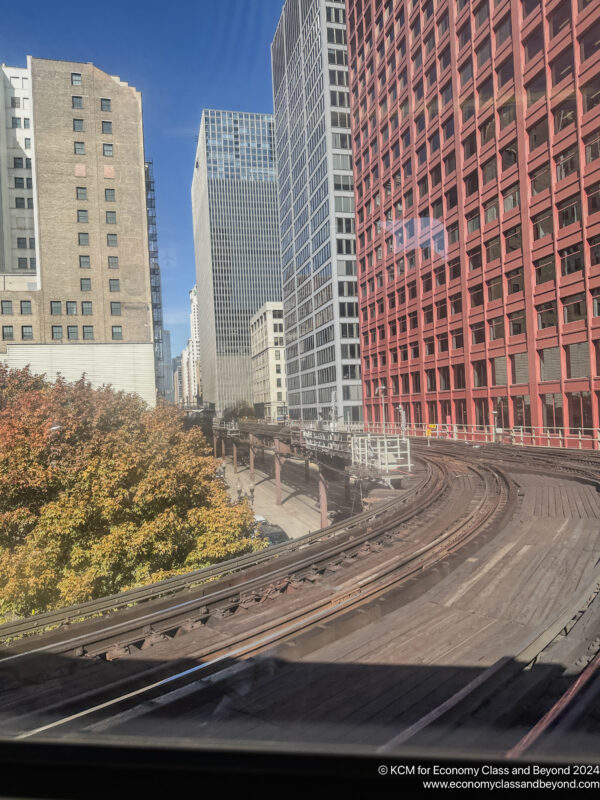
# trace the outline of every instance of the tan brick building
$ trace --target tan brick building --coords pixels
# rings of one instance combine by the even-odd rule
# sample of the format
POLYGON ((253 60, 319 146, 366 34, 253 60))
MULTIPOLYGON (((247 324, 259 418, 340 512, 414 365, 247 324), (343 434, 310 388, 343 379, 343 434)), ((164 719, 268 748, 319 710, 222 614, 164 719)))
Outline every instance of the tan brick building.
POLYGON ((27 68, 1 67, 0 96, 0 359, 17 368, 30 363, 32 370, 53 376, 58 372, 73 381, 84 372, 93 385, 111 383, 115 388, 138 392, 148 403, 155 403, 155 376, 141 96, 135 88, 89 64, 28 58, 27 68))

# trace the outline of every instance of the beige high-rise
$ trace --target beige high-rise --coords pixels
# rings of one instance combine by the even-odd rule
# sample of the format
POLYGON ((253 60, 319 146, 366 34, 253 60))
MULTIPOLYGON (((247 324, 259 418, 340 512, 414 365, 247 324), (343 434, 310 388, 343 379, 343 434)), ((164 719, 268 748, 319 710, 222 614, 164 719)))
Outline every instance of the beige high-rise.
POLYGON ((76 380, 84 373, 94 386, 110 383, 117 389, 136 392, 152 405, 156 396, 141 95, 135 88, 89 64, 28 58, 26 68, 1 67, 0 90, 0 359, 17 368, 29 364, 34 372, 76 380))

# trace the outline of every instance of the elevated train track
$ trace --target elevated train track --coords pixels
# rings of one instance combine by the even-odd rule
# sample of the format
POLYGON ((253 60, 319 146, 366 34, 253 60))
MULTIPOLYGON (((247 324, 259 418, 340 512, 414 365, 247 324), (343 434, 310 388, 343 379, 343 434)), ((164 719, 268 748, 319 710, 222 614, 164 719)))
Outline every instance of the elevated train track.
MULTIPOLYGON (((491 445, 475 449, 462 443, 434 442, 431 448, 420 442, 414 450, 419 467, 413 485, 394 499, 343 522, 294 541, 159 584, 0 627, 7 643, 0 651, 0 734, 25 738, 63 735, 134 735, 166 720, 173 735, 219 736, 219 732, 244 738, 251 729, 260 740, 265 723, 253 718, 250 727, 237 716, 233 728, 222 704, 245 683, 278 707, 292 704, 281 687, 290 687, 291 674, 313 653, 330 651, 340 637, 369 637, 370 626, 407 602, 413 603, 439 580, 452 578, 452 571, 491 543, 521 515, 520 475, 531 474, 527 490, 535 485, 536 475, 557 475, 598 489, 600 457, 561 450, 550 453, 491 445)), ((481 741, 483 726, 500 723, 500 733, 490 738, 507 754, 560 702, 559 719, 569 718, 572 699, 561 697, 594 656, 594 650, 564 659, 563 672, 554 670, 550 689, 536 665, 563 644, 565 631, 581 620, 594 618, 585 635, 600 644, 600 614, 596 617, 598 580, 532 638, 514 658, 500 660, 466 683, 453 678, 433 695, 441 698, 432 704, 424 694, 423 713, 398 728, 395 736, 373 738, 374 745, 389 753, 406 747, 447 746, 448 736, 475 748, 481 741)), ((585 697, 598 695, 596 674, 586 681, 586 692, 576 694, 580 709, 570 714, 593 728, 599 715, 585 707, 585 697)), ((266 447, 276 431, 269 427, 262 432, 266 447)), ((550 723, 555 737, 560 729, 554 717, 550 723)))

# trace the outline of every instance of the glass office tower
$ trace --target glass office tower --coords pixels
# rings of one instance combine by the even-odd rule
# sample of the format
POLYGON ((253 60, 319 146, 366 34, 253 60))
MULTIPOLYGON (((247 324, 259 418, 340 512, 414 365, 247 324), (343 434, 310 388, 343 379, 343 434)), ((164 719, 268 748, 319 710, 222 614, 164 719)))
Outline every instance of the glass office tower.
POLYGON ((229 111, 203 110, 192 187, 192 198, 200 329, 200 360, 202 373, 204 402, 213 405, 217 415, 238 402, 252 403, 252 379, 250 341, 250 318, 265 302, 281 300, 281 276, 275 159, 273 143, 273 119, 271 115, 229 111))
POLYGON ((351 149, 345 6, 340 0, 286 0, 272 45, 272 68, 279 196, 288 400, 290 418, 359 421, 362 417, 355 245, 354 199, 351 149))

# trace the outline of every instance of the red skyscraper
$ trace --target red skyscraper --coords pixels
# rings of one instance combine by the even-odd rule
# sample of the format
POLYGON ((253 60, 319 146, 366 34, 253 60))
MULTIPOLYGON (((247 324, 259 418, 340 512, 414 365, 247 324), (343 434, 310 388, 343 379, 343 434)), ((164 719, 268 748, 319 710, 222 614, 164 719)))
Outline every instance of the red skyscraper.
POLYGON ((592 436, 600 424, 600 6, 599 0, 424 0, 347 0, 365 416, 366 421, 380 421, 383 394, 387 420, 397 420, 400 404, 412 423, 453 423, 458 425, 566 429, 592 436))

